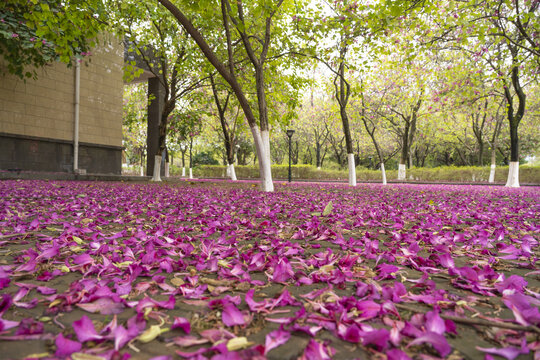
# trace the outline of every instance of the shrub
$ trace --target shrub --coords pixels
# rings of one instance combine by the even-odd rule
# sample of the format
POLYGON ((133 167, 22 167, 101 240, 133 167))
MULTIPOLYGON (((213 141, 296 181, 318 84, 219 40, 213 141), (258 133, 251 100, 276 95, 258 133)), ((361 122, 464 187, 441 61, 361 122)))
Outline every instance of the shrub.
MULTIPOLYGON (((413 168, 407 170, 407 181, 434 182, 463 182, 467 183, 480 182, 487 182, 489 178, 490 167, 463 167, 447 166, 449 167, 425 168, 413 168)), ((310 165, 292 165, 292 178, 296 180, 334 180, 345 181, 349 178, 346 170, 319 169, 310 165)), ((218 165, 205 165, 194 168, 194 176, 204 178, 226 178, 226 167, 218 165)), ((520 166, 520 183, 540 184, 540 166, 520 166)), ((371 170, 360 167, 356 169, 358 182, 367 181, 381 181, 382 177, 380 170, 371 170)), ((259 175, 259 170, 257 166, 235 166, 237 178, 250 179, 257 179, 259 175)), ((280 181, 288 179, 288 165, 272 165, 272 171, 273 179, 280 181)), ((500 166, 496 168, 495 183, 505 183, 508 173, 508 166, 500 166)), ((392 181, 397 179, 397 170, 386 170, 387 180, 392 181)))

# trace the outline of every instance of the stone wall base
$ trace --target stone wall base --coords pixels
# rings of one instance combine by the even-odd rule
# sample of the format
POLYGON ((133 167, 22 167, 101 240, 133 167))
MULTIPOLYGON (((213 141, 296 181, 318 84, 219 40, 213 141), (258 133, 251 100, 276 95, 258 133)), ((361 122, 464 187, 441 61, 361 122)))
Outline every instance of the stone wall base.
MULTIPOLYGON (((0 170, 40 171, 53 172, 73 172, 73 143, 69 141, 12 134, 0 133, 0 170)), ((86 174, 121 174, 122 147, 84 143, 79 143, 79 168, 86 170, 86 174)))

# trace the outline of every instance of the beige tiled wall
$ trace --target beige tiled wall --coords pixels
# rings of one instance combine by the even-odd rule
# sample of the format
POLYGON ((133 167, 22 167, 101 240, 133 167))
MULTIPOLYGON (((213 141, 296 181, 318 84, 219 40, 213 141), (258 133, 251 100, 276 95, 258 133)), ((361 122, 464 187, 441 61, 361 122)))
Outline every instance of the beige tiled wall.
MULTIPOLYGON (((75 68, 61 63, 55 63, 38 70, 38 79, 23 81, 12 75, 0 75, 0 132, 14 134, 72 141, 73 139, 75 68)), ((111 37, 108 39, 104 38, 100 45, 85 62, 81 63, 80 114, 80 122, 79 141, 88 143, 117 146, 122 146, 122 105, 123 83, 122 77, 123 49, 118 41, 111 37)))

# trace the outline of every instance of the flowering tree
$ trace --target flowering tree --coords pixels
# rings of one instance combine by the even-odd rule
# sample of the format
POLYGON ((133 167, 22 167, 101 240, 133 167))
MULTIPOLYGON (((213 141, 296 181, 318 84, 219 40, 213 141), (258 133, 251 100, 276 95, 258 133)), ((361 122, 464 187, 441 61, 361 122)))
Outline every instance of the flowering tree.
POLYGON ((437 1, 437 8, 442 9, 450 9, 450 14, 444 14, 446 21, 441 21, 443 15, 440 11, 431 12, 435 23, 442 24, 435 34, 426 28, 425 32, 432 35, 434 43, 450 44, 473 57, 475 61, 484 64, 484 70, 496 82, 506 101, 506 116, 508 121, 510 142, 510 168, 506 185, 510 187, 519 187, 519 138, 518 129, 526 111, 526 95, 524 85, 531 79, 538 75, 539 55, 540 43, 536 35, 540 26, 538 11, 540 7, 540 1, 518 1, 486 0, 473 3, 447 0, 437 1))

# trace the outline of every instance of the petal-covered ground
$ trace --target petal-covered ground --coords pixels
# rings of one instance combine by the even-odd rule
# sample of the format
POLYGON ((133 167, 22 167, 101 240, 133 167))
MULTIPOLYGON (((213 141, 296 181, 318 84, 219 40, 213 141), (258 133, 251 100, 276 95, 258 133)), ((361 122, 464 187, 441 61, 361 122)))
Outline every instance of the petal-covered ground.
POLYGON ((540 272, 538 268, 540 223, 540 188, 513 189, 475 186, 363 185, 353 188, 335 184, 276 185, 276 193, 260 193, 253 183, 182 182, 170 184, 22 181, 0 181, 0 345, 2 358, 143 359, 189 358, 194 359, 427 359, 540 359, 540 272))

